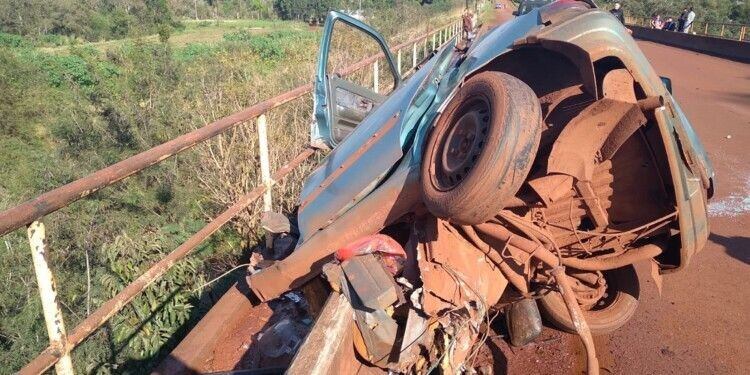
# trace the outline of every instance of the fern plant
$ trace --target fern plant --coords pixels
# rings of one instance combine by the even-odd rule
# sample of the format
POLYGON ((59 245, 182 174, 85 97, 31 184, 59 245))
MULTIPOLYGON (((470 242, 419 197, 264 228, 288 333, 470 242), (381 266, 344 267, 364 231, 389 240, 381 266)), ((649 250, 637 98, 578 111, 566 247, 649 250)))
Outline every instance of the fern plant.
MULTIPOLYGON (((112 322, 114 343, 120 353, 127 352, 127 357, 146 359, 159 352, 176 331, 189 320, 194 303, 192 291, 205 281, 201 273, 201 260, 189 257, 174 266, 166 275, 151 285, 122 312, 114 317, 112 322)), ((118 236, 102 249, 108 270, 99 277, 101 284, 111 298, 164 256, 170 250, 185 239, 186 233, 177 226, 167 226, 156 231, 147 233, 139 238, 132 238, 124 233, 118 236)))

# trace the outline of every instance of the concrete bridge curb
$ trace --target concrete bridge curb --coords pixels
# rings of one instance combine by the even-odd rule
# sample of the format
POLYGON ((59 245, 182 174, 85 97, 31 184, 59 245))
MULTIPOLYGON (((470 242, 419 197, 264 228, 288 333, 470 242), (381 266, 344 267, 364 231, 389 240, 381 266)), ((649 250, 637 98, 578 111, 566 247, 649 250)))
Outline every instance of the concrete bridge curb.
POLYGON ((657 30, 639 26, 627 25, 633 32, 633 37, 637 39, 655 42, 689 50, 745 63, 750 63, 750 42, 719 38, 715 37, 657 30))

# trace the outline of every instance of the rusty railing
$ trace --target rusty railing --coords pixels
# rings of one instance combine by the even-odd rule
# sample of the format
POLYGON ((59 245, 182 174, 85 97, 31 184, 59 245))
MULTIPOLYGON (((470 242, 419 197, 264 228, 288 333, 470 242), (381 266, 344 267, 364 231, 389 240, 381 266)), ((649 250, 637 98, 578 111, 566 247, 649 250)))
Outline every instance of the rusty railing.
MULTIPOLYGON (((209 237, 259 198, 264 196, 264 210, 271 210, 271 189, 274 183, 281 180, 317 151, 311 147, 306 147, 294 158, 271 175, 269 168, 265 113, 312 92, 312 84, 306 84, 251 106, 93 173, 87 176, 42 194, 34 198, 0 213, 0 237, 20 228, 26 226, 46 324, 51 344, 18 372, 22 374, 40 374, 55 366, 57 372, 63 374, 73 373, 70 352, 121 310, 151 284, 162 276, 209 237), (93 193, 124 179, 239 125, 257 118, 258 127, 262 183, 245 195, 123 289, 115 296, 104 303, 67 334, 59 307, 52 274, 46 259, 47 252, 44 226, 40 221, 43 217, 93 193)), ((417 66, 418 47, 425 55, 430 43, 433 50, 443 45, 460 32, 460 21, 455 21, 391 48, 396 54, 398 71, 402 73, 402 50, 411 48, 412 55, 411 68, 404 72, 404 76, 412 74, 417 66)), ((373 64, 373 81, 378 82, 378 61, 384 57, 382 53, 365 59, 345 69, 341 74, 347 75, 373 64)))
MULTIPOLYGON (((697 21, 692 24, 689 34, 701 35, 748 42, 747 33, 748 25, 736 23, 723 23, 713 22, 697 21)), ((625 21, 627 25, 631 25, 651 28, 651 18, 647 17, 626 17, 625 21)), ((674 21, 677 22, 677 17, 673 17, 674 21)), ((665 21, 663 17, 661 21, 665 21)))

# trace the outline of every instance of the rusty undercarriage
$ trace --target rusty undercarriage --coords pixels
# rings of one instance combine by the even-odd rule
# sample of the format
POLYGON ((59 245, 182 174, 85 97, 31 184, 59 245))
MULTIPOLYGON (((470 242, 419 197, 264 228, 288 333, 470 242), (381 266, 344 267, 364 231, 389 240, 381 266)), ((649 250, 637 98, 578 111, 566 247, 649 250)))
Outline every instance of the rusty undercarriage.
MULTIPOLYGON (((489 323, 504 312, 513 345, 523 345, 534 339, 542 327, 535 301, 539 301, 548 319, 563 330, 580 333, 591 350, 590 373, 597 372, 590 333, 610 332, 625 323, 637 306, 637 279, 631 264, 661 255, 678 218, 659 159, 663 152, 654 141, 653 111, 663 104, 659 98, 636 100, 633 91, 619 89, 633 86, 631 75, 624 69, 613 69, 604 77, 605 98, 595 101, 577 85, 560 88, 541 97, 544 125, 535 161, 518 195, 491 220, 478 225, 458 225, 432 215, 424 208, 382 230, 392 242, 384 246, 370 236, 358 244, 360 255, 331 261, 322 270, 329 285, 323 288, 317 278, 302 288, 307 301, 301 308, 298 294, 287 295, 276 307, 285 317, 262 321, 226 322, 211 329, 228 334, 237 348, 256 346, 255 352, 217 353, 215 347, 205 353, 191 351, 192 359, 181 358, 179 348, 162 368, 168 374, 190 363, 200 372, 230 369, 213 366, 233 357, 238 366, 285 366, 299 347, 289 373, 352 373, 359 371, 426 373, 439 367, 447 374, 471 370, 479 348, 488 335, 489 323), (307 314, 296 310, 307 308, 316 315, 329 288, 333 291, 312 328, 307 314), (277 334, 283 336, 264 343, 263 337, 277 334), (201 359, 219 357, 226 359, 197 363, 201 359), (292 327, 280 332, 278 324, 292 327), (312 329, 306 340, 302 342, 305 332, 312 329), (307 318, 308 325, 298 323, 307 318)), ((259 311, 267 320, 274 312, 266 307, 252 307, 247 297, 233 289, 224 315, 237 315, 235 308, 259 311)), ((205 337, 201 326, 188 337, 205 337)), ((228 340, 219 335, 212 340, 228 340)))

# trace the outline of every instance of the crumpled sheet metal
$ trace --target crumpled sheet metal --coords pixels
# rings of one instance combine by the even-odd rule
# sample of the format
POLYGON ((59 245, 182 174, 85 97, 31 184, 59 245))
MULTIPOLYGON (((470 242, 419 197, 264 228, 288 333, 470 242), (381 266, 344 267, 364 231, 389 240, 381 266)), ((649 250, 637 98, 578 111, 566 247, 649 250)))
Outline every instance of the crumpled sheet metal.
POLYGON ((422 309, 429 316, 437 317, 449 311, 463 308, 472 303, 477 304, 485 312, 498 302, 508 283, 507 279, 496 265, 486 257, 484 253, 465 240, 448 222, 435 218, 417 223, 419 240, 417 247, 417 258, 423 284, 422 309))
POLYGON ((646 124, 647 120, 638 104, 605 98, 596 102, 585 109, 569 123, 561 133, 554 145, 548 159, 546 176, 528 182, 529 184, 548 205, 566 194, 572 188, 574 181, 592 181, 597 164, 611 157, 627 138, 640 127, 646 124), (599 160, 591 156, 598 155, 599 160))
POLYGON ((420 199, 420 192, 418 188, 419 173, 417 168, 409 168, 407 163, 401 165, 384 184, 332 223, 301 244, 286 258, 259 272, 248 276, 248 283, 254 294, 261 302, 266 302, 277 297, 291 289, 299 287, 320 273, 324 264, 332 258, 335 251, 343 246, 364 236, 373 234, 410 212, 420 199))

